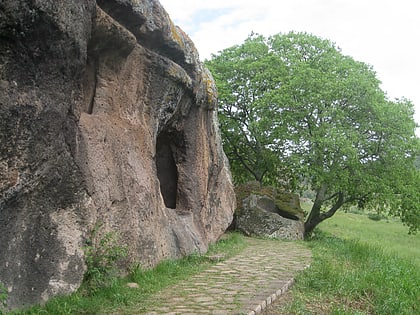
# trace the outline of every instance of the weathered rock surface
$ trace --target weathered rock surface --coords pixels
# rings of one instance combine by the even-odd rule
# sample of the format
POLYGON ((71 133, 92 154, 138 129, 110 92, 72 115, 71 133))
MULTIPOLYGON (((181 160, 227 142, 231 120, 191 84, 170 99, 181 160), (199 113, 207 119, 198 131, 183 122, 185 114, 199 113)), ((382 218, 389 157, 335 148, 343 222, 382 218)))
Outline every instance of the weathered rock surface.
POLYGON ((0 276, 0 282, 9 290, 8 306, 14 308, 45 301, 54 295, 70 293, 80 286, 85 269, 83 248, 84 242, 95 223, 103 223, 106 231, 117 231, 129 249, 127 264, 138 262, 145 266, 152 266, 165 257, 177 257, 196 251, 203 251, 225 231, 232 219, 235 199, 227 163, 221 146, 215 108, 217 97, 213 79, 199 61, 197 52, 189 38, 174 25, 157 0, 104 0, 92 1, 43 0, 29 1, 0 1, 0 276))
POLYGON ((270 237, 293 240, 299 240, 303 239, 304 229, 304 213, 300 206, 299 196, 295 194, 268 187, 261 187, 257 184, 253 183, 248 184, 238 188, 238 203, 238 208, 235 213, 235 217, 234 228, 250 236, 255 236, 270 237))

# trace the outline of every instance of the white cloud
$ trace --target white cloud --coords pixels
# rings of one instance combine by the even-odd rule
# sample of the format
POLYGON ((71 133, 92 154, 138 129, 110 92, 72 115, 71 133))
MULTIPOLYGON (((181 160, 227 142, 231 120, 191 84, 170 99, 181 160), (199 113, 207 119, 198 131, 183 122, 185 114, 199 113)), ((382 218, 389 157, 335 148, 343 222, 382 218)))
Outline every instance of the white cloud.
POLYGON ((266 0, 185 0, 181 1, 171 0, 160 0, 177 25, 189 34, 196 45, 202 59, 209 58, 211 54, 240 43, 253 31, 267 36, 292 31, 305 31, 333 41, 347 54, 356 59, 372 65, 389 96, 395 98, 404 96, 413 101, 416 106, 416 120, 420 125, 420 19, 418 15, 420 4, 417 0, 266 0))

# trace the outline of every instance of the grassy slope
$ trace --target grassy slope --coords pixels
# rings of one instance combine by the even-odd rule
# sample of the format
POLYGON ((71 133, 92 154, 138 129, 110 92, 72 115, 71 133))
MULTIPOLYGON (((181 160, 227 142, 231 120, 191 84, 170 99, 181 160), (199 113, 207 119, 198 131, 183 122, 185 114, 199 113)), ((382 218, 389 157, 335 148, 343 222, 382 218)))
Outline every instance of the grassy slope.
POLYGON ((371 220, 365 215, 339 212, 332 218, 321 223, 320 228, 321 230, 344 239, 355 239, 359 240, 363 243, 381 247, 387 253, 392 254, 396 254, 403 258, 413 260, 420 268, 420 233, 413 235, 408 235, 408 229, 401 224, 399 220, 394 219, 375 221, 371 220))
POLYGON ((340 213, 321 224, 313 240, 307 243, 313 250, 314 256, 312 266, 299 276, 294 287, 283 303, 279 301, 263 314, 267 315, 290 314, 400 314, 420 314, 420 235, 408 235, 407 230, 398 220, 373 221, 364 215, 340 213))

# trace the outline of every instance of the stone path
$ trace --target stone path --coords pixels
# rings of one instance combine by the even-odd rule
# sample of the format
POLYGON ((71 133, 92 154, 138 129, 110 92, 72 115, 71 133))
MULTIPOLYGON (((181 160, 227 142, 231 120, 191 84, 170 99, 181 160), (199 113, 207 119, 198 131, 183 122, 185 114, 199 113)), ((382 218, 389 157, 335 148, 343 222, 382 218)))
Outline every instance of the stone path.
POLYGON ((290 287, 297 272, 309 266, 311 255, 311 251, 298 243, 271 240, 247 239, 248 246, 239 254, 229 259, 211 266, 206 270, 172 287, 160 292, 155 298, 154 307, 143 314, 152 315, 166 315, 211 314, 215 315, 248 314, 259 314, 262 310, 290 287))

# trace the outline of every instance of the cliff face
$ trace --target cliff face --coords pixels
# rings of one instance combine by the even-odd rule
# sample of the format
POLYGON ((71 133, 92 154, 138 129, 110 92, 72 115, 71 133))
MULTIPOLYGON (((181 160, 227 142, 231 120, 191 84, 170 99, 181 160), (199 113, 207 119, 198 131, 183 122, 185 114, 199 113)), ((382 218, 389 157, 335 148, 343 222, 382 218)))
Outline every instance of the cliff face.
POLYGON ((52 1, 46 0, 25 1, 0 2, 0 281, 9 291, 8 306, 19 307, 44 301, 52 296, 73 292, 80 285, 85 270, 83 245, 94 225, 102 222, 105 231, 116 231, 129 249, 127 265, 137 262, 151 267, 164 258, 181 256, 196 251, 203 251, 222 234, 231 222, 235 201, 229 170, 219 137, 216 109, 217 94, 212 77, 199 61, 197 52, 189 38, 174 25, 157 0, 52 1))

